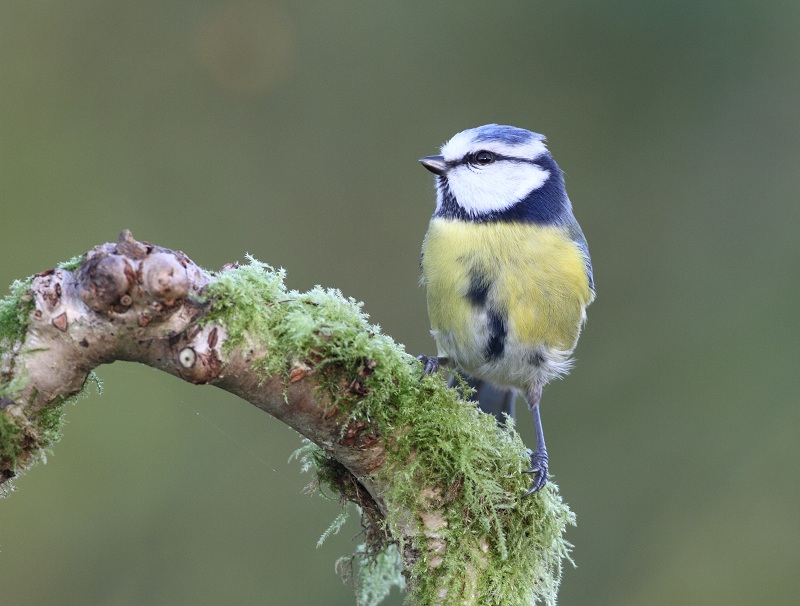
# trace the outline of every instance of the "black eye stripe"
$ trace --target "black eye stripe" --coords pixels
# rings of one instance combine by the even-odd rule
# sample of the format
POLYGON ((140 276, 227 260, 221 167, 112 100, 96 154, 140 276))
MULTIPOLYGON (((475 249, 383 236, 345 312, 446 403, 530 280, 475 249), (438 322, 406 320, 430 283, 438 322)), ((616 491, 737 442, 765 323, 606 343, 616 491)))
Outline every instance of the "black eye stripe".
MULTIPOLYGON (((490 152, 494 157, 494 163, 502 161, 523 164, 530 164, 539 165, 536 159, 524 158, 505 155, 494 152, 490 152)), ((447 162, 448 167, 453 168, 463 165, 476 164, 473 162, 475 153, 470 153, 457 160, 447 162)))

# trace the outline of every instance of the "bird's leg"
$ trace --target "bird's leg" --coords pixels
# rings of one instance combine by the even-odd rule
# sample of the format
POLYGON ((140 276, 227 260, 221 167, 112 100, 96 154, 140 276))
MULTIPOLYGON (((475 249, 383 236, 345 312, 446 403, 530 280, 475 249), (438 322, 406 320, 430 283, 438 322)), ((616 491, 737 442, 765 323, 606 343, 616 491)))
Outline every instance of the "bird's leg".
POLYGON ((451 364, 451 360, 446 357, 428 356, 423 354, 418 356, 417 359, 419 361, 424 365, 424 369, 420 379, 427 375, 434 374, 441 368, 448 368, 451 364))
POLYGON ((544 439, 539 409, 539 404, 541 397, 542 390, 541 386, 535 386, 530 389, 526 395, 526 400, 532 413, 537 439, 537 448, 530 454, 531 466, 525 473, 533 474, 533 481, 530 489, 526 492, 524 496, 530 495, 542 489, 548 480, 548 457, 544 439))

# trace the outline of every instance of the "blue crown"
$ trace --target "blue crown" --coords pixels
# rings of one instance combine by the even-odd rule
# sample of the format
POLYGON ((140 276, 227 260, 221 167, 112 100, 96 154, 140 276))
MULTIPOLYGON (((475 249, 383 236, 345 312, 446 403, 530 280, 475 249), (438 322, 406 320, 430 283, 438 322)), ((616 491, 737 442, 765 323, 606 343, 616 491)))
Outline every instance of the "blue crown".
POLYGON ((544 135, 532 132, 522 128, 512 126, 493 124, 489 124, 473 129, 474 134, 473 141, 480 142, 494 140, 513 145, 520 145, 530 143, 534 141, 542 141, 546 139, 544 135))

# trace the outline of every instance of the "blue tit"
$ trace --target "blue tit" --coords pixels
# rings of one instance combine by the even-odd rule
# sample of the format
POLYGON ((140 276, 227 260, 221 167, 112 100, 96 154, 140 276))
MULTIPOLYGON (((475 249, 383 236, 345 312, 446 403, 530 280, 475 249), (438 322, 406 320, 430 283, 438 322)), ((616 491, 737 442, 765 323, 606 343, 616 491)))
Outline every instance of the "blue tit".
POLYGON ((569 371, 570 359, 586 317, 585 310, 595 297, 592 268, 586 239, 574 216, 561 171, 547 149, 544 136, 518 127, 491 124, 460 132, 442 147, 440 154, 420 159, 423 166, 436 175, 436 205, 422 248, 421 263, 432 333, 438 348, 438 356, 419 356, 429 374, 441 366, 455 369, 480 380, 521 393, 532 411, 538 446, 531 454, 532 485, 526 496, 540 490, 548 480, 548 460, 539 409, 543 385, 569 371))

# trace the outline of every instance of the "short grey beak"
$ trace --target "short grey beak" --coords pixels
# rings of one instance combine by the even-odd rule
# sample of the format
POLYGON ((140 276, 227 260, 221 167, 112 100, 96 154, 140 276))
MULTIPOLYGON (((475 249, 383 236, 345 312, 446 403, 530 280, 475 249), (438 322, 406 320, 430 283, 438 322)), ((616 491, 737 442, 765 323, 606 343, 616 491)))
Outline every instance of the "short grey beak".
POLYGON ((442 155, 437 155, 435 156, 429 156, 419 159, 420 163, 427 169, 433 173, 442 176, 446 174, 449 168, 442 155))

